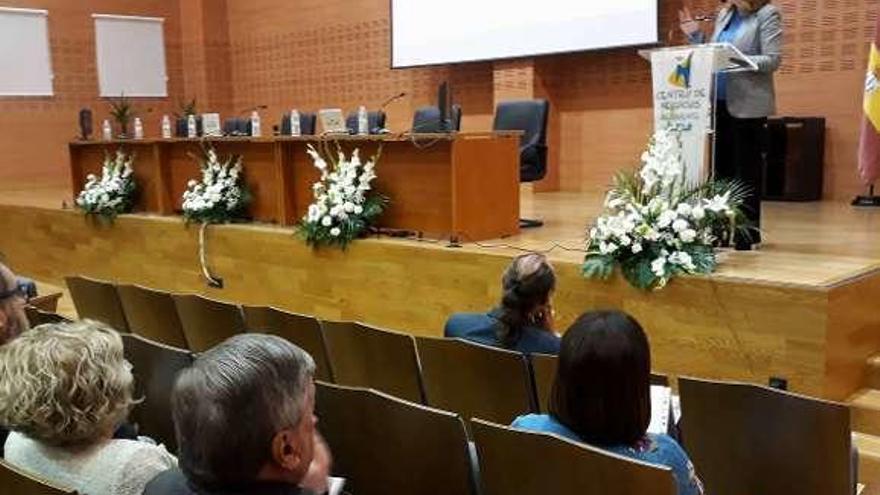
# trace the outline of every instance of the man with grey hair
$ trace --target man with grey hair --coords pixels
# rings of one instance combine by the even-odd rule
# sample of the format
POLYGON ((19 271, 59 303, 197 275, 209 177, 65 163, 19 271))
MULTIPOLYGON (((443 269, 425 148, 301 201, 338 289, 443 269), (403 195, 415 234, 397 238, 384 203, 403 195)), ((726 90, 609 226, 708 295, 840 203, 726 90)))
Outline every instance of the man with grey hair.
POLYGON ((280 337, 257 334, 241 334, 227 340, 198 357, 193 365, 180 373, 174 387, 171 404, 179 449, 178 468, 162 473, 147 485, 143 495, 242 495, 249 494, 272 495, 292 495, 326 492, 330 459, 329 451, 315 428, 316 420, 314 413, 315 389, 313 378, 315 367, 313 359, 306 352, 280 337))

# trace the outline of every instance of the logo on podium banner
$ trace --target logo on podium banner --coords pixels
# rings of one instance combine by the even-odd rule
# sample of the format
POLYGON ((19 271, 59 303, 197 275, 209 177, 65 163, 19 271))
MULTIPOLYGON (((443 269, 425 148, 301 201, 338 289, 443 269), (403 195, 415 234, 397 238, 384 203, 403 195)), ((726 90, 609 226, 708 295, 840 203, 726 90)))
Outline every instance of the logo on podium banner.
POLYGON ((701 47, 689 47, 680 49, 659 50, 652 53, 655 128, 675 131, 680 134, 683 148, 682 156, 686 164, 688 179, 692 184, 705 181, 708 177, 706 146, 712 122, 712 94, 714 54, 711 48, 701 47))
POLYGON ((690 52, 684 61, 677 64, 675 68, 669 77, 669 83, 680 88, 690 89, 691 70, 693 58, 693 52, 690 52))

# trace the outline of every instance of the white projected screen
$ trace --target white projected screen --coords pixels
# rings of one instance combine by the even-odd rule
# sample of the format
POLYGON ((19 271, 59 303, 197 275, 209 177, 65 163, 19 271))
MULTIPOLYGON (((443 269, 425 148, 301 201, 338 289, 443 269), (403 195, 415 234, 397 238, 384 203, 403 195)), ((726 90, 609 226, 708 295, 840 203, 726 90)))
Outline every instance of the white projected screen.
POLYGON ((434 2, 419 0, 392 0, 392 67, 404 67, 517 57, 625 46, 644 45, 658 42, 658 0, 445 0, 434 2))

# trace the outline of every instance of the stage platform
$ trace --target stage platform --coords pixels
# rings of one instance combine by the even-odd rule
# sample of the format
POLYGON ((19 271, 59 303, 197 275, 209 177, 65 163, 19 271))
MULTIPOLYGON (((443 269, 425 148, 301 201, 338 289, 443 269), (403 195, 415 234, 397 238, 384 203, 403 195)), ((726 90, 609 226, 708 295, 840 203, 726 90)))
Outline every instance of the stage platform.
POLYGON ((19 272, 56 285, 73 273, 176 291, 201 293, 215 298, 249 304, 268 304, 328 319, 350 319, 420 335, 441 335, 444 319, 453 311, 484 311, 498 300, 500 274, 512 256, 526 250, 545 251, 556 266, 560 278, 555 300, 560 330, 586 309, 609 307, 626 309, 642 322, 651 337, 655 370, 660 372, 766 383, 770 377, 784 378, 795 391, 842 401, 863 386, 866 359, 880 348, 880 211, 854 209, 841 203, 765 203, 764 246, 753 252, 723 252, 720 270, 712 276, 676 279, 664 290, 646 294, 631 288, 618 278, 608 283, 582 279, 583 232, 599 211, 601 195, 570 193, 534 193, 524 188, 521 199, 523 217, 545 219, 546 225, 509 238, 451 247, 441 233, 425 233, 422 240, 381 238, 359 241, 347 251, 309 249, 287 228, 257 224, 211 227, 207 253, 211 269, 224 280, 224 289, 208 288, 199 272, 196 227, 186 228, 179 218, 127 214, 108 227, 60 206, 71 199, 65 189, 27 190, 0 190, 0 251, 19 272))

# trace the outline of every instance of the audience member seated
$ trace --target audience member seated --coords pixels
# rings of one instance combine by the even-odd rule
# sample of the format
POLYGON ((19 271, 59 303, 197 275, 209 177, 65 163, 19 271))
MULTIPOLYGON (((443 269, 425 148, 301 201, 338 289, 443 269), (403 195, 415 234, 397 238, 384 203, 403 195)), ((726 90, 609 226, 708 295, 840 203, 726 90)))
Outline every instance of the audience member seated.
POLYGON ((605 449, 616 454, 672 468, 677 483, 679 495, 698 495, 703 493, 702 486, 686 453, 670 436, 646 434, 651 415, 650 378, 651 363, 649 343, 643 330, 636 320, 624 313, 617 311, 597 311, 584 314, 568 329, 562 340, 557 375, 552 390, 549 408, 550 414, 531 414, 517 418, 511 425, 516 428, 550 433, 605 449))
POLYGON ((25 312, 26 296, 20 288, 17 278, 9 268, 0 262, 0 345, 4 344, 28 329, 29 325, 25 312))
POLYGON ((124 421, 133 403, 133 378, 129 364, 124 360, 122 340, 116 332, 103 324, 86 320, 78 323, 47 324, 35 327, 0 348, 0 422, 11 430, 5 445, 5 460, 61 486, 89 495, 140 495, 148 481, 158 474, 176 465, 176 459, 162 447, 146 441, 112 439, 113 434, 124 421))
POLYGON ((505 272, 502 278, 502 286, 503 294, 500 306, 486 313, 464 313, 451 315, 445 326, 445 336, 465 339, 479 343, 529 353, 559 354, 560 339, 553 331, 553 313, 551 297, 555 288, 556 278, 552 267, 543 255, 533 253, 517 257, 505 272))
POLYGON ((290 495, 327 492, 330 452, 317 432, 314 414, 315 388, 313 379, 315 363, 307 353, 282 338, 257 334, 245 334, 230 338, 198 357, 192 367, 182 371, 175 384, 171 404, 179 450, 179 467, 161 474, 147 485, 144 495, 213 494, 234 495, 239 494, 290 495))

